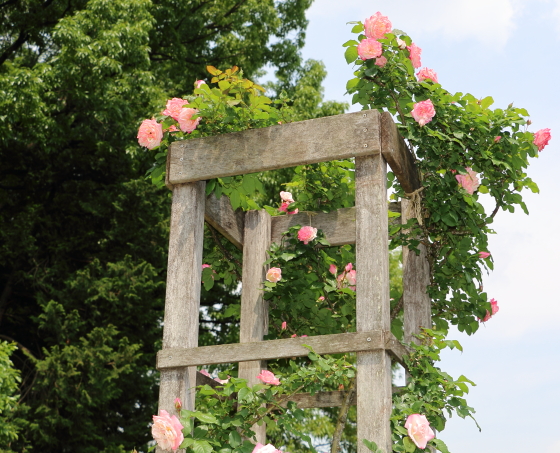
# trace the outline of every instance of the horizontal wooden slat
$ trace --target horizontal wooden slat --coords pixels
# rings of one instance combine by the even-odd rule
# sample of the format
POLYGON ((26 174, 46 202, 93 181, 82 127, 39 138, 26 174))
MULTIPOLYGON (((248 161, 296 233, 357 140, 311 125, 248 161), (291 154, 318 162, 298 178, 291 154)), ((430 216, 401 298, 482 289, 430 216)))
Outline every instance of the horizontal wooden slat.
MULTIPOLYGON (((355 207, 339 209, 328 213, 314 212, 302 212, 297 214, 272 217, 272 242, 281 243, 282 235, 291 227, 297 225, 309 225, 322 230, 331 245, 336 246, 347 244, 355 244, 356 240, 356 218, 355 207)), ((391 202, 389 205, 389 211, 400 213, 400 202, 391 202)), ((401 224, 400 217, 393 217, 389 219, 389 225, 394 224, 401 224)))
POLYGON ((210 194, 206 199, 205 210, 205 221, 207 222, 239 249, 243 249, 244 219, 244 211, 233 211, 229 197, 222 195, 219 200, 214 194, 210 194))
POLYGON ((167 183, 174 184, 258 172, 262 171, 378 153, 381 149, 380 132, 380 112, 370 110, 292 123, 259 129, 255 129, 203 138, 173 142, 169 147, 167 183))
POLYGON ((405 142, 398 130, 389 112, 383 112, 381 115, 381 144, 383 156, 391 168, 406 193, 411 193, 416 190, 421 186, 416 165, 414 159, 405 142))
MULTIPOLYGON (((292 396, 289 400, 295 402, 298 408, 304 409, 305 408, 341 407, 346 395, 344 391, 331 391, 329 392, 318 392, 312 395, 311 393, 299 393, 292 396)), ((356 405, 357 401, 358 400, 355 391, 352 398, 350 401, 350 405, 356 405)), ((401 391, 403 387, 399 387, 393 386, 392 389, 393 393, 397 393, 401 391)), ((284 402, 280 405, 283 407, 287 407, 288 402, 284 402)))
POLYGON ((192 348, 170 348, 159 351, 157 355, 157 369, 161 370, 189 366, 193 366, 261 360, 268 360, 304 356, 310 351, 302 345, 310 345, 319 354, 331 354, 362 351, 369 351, 392 348, 388 351, 396 358, 402 361, 402 356, 406 351, 390 332, 374 331, 368 332, 361 332, 305 337, 237 344, 230 344, 192 348))

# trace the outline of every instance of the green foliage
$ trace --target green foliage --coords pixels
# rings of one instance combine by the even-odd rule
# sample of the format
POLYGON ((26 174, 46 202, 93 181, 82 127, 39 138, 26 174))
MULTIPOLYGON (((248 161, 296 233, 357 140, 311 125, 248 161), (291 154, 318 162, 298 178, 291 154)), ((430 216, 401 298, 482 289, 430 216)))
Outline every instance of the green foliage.
POLYGON ((17 393, 21 379, 19 370, 15 369, 9 356, 17 349, 15 344, 11 344, 4 341, 0 341, 0 445, 5 446, 9 448, 11 442, 18 438, 18 432, 19 428, 14 421, 14 416, 19 397, 17 393))

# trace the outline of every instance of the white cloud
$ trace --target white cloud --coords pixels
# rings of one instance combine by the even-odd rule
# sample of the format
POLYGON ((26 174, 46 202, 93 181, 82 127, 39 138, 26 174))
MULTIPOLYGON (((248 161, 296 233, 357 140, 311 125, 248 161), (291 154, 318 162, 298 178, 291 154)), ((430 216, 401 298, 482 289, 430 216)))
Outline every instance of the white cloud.
POLYGON ((416 39, 426 35, 442 37, 450 41, 458 41, 474 39, 497 48, 503 47, 515 29, 515 18, 521 10, 523 0, 428 0, 421 2, 414 0, 401 0, 397 2, 390 0, 381 0, 373 2, 366 0, 316 0, 309 12, 309 18, 327 20, 331 18, 349 20, 362 20, 379 10, 390 18, 394 27, 405 30, 416 39))

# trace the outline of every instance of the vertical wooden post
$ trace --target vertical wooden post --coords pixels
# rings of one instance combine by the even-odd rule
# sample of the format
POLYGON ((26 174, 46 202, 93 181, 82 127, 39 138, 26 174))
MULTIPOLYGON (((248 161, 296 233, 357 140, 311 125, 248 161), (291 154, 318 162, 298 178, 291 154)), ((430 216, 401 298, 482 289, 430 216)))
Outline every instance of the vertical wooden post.
MULTIPOLYGON (((356 158, 356 262, 357 274, 356 303, 357 331, 381 330, 390 332, 389 278, 387 193, 386 189, 387 173, 387 165, 380 152, 379 154, 356 158)), ((375 442, 386 453, 390 453, 392 449, 390 418, 392 409, 391 360, 385 350, 370 352, 357 352, 357 425, 358 453, 370 452, 361 440, 365 439, 375 442)))
MULTIPOLYGON (((263 264, 268 258, 266 251, 270 248, 271 232, 271 216, 264 210, 246 212, 245 217, 243 256, 241 307, 240 330, 240 343, 261 341, 268 330, 268 309, 267 304, 263 297, 262 289, 266 274, 266 270, 263 264)), ((239 377, 247 380, 249 385, 254 385, 262 382, 255 377, 267 366, 265 361, 239 362, 239 377)), ((255 425, 253 429, 256 433, 257 441, 266 445, 266 424, 259 426, 255 425)))
MULTIPOLYGON (((182 184, 173 186, 167 280, 163 335, 163 349, 177 347, 198 347, 198 342, 202 255, 203 247, 205 200, 205 181, 182 184)), ((167 410, 171 414, 177 414, 173 402, 179 396, 186 410, 194 410, 194 405, 196 378, 196 367, 185 368, 162 371, 161 376, 159 399, 159 409, 167 410)), ((164 452, 158 446, 157 453, 164 452)))
MULTIPOLYGON (((409 251, 408 247, 403 247, 403 297, 404 319, 404 341, 408 343, 412 341, 418 342, 414 335, 420 333, 420 327, 431 328, 431 301, 426 291, 430 281, 430 271, 426 248, 422 243, 417 246, 421 253, 417 256, 415 252, 409 251)), ((401 205, 401 213, 402 223, 406 223, 410 217, 409 211, 410 201, 403 198, 401 205)))

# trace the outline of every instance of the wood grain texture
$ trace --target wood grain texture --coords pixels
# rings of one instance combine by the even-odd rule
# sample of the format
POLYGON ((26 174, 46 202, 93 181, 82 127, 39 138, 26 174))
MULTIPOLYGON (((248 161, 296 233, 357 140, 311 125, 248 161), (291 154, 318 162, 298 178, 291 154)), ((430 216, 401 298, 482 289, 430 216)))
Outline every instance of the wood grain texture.
MULTIPOLYGON (((356 210, 354 206, 351 208, 343 208, 327 213, 306 211, 292 215, 277 216, 272 218, 272 234, 271 241, 280 244, 283 234, 291 227, 297 225, 308 225, 322 230, 326 238, 332 246, 338 246, 348 244, 355 244, 356 240, 356 210)), ((389 211, 400 213, 400 202, 391 202, 389 205, 389 211)), ((400 224, 400 217, 396 217, 389 219, 389 224, 400 224)))
MULTIPOLYGON (((425 245, 419 243, 418 248, 421 254, 417 255, 407 247, 403 247, 403 299, 404 321, 404 341, 409 344, 411 341, 418 342, 414 335, 419 333, 421 327, 431 328, 432 324, 431 317, 431 301, 427 293, 427 288, 430 283, 430 268, 425 245)), ((407 221, 409 200, 403 199, 402 202, 403 212, 401 217, 404 224, 407 221)))
MULTIPOLYGON (((245 213, 242 279, 241 309, 240 324, 240 343, 246 343, 261 342, 268 329, 268 306, 263 297, 263 284, 265 280, 266 269, 263 264, 268 258, 267 251, 270 247, 271 227, 271 216, 264 210, 258 211, 249 211, 245 213)), ((255 377, 266 367, 266 362, 262 360, 239 363, 239 377, 247 380, 249 386, 262 382, 255 377)), ((266 424, 259 426, 255 424, 252 428, 256 435, 256 441, 266 445, 266 424)))
MULTIPOLYGON (((356 312, 358 332, 374 330, 390 331, 388 232, 387 196, 386 183, 387 165, 382 155, 356 157, 356 268, 358 269, 356 286, 356 312)), ((391 360, 385 349, 369 352, 357 352, 357 439, 367 439, 374 442, 386 452, 391 451, 391 433, 389 420, 392 408, 391 393, 391 360)), ((359 441, 357 448, 358 453, 369 453, 368 448, 359 441)))
MULTIPOLYGON (((198 346, 199 315, 205 202, 205 181, 186 184, 175 185, 173 189, 166 292, 163 334, 163 349, 176 347, 189 348, 198 346)), ((180 397, 185 409, 194 410, 194 388, 196 384, 196 367, 191 367, 178 370, 166 370, 161 373, 159 400, 159 408, 174 414, 174 399, 180 397)))
POLYGON ((381 115, 381 147, 383 156, 388 163, 406 193, 411 193, 421 187, 418 175, 418 171, 413 156, 399 132, 389 112, 383 112, 381 115))
POLYGON ((330 354, 361 351, 371 351, 384 349, 386 341, 390 333, 384 334, 380 331, 370 331, 368 332, 360 332, 284 339, 278 340, 258 341, 251 343, 242 343, 200 347, 191 349, 183 348, 170 348, 159 351, 157 355, 157 369, 162 370, 172 368, 239 362, 255 360, 266 360, 304 356, 310 351, 302 345, 310 345, 318 354, 330 354))
POLYGON ((219 200, 214 194, 210 194, 206 199, 205 216, 205 220, 215 229, 219 232, 234 245, 241 250, 243 249, 244 219, 244 212, 240 211, 233 211, 229 198, 223 194, 219 200))
POLYGON ((376 111, 363 111, 286 124, 259 129, 255 129, 215 136, 174 142, 169 146, 168 175, 167 183, 174 184, 249 173, 346 158, 381 152, 380 133, 380 114, 376 111))
MULTIPOLYGON (((340 407, 344 401, 345 395, 345 391, 331 391, 329 392, 318 392, 314 394, 308 393, 299 393, 292 396, 289 401, 294 401, 299 409, 309 408, 340 407)), ((392 393, 398 393, 404 387, 392 387, 392 393)), ((357 402, 356 392, 351 400, 350 404, 355 406, 357 402)), ((281 407, 287 407, 288 402, 281 403, 281 407)))

